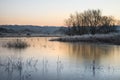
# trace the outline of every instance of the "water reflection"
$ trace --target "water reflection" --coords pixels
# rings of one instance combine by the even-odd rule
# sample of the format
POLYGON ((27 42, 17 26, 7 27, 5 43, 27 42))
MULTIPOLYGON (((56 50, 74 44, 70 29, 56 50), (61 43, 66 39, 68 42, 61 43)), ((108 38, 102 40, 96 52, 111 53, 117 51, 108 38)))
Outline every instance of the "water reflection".
POLYGON ((48 60, 45 58, 43 58, 42 66, 43 64, 42 69, 42 73, 43 79, 47 78, 48 68, 48 60))
POLYGON ((60 59, 59 58, 58 56, 57 63, 57 76, 58 80, 60 80, 61 76, 62 75, 63 65, 60 59))
POLYGON ((25 39, 21 40, 23 39, 15 39, 8 41, 3 44, 2 45, 3 48, 13 49, 14 50, 19 50, 17 51, 22 50, 23 50, 27 48, 28 46, 29 48, 29 44, 28 43, 23 40, 25 39))
POLYGON ((0 63, 1 64, 0 67, 0 72, 4 71, 4 73, 1 73, 4 75, 0 77, 1 79, 2 80, 29 80, 31 77, 31 72, 35 72, 37 63, 37 60, 29 59, 25 60, 27 61, 23 61, 23 60, 20 56, 19 58, 13 57, 7 57, 9 58, 4 58, 6 59, 2 61, 4 62, 0 63))
POLYGON ((104 55, 108 56, 111 49, 111 47, 107 46, 105 47, 107 48, 103 48, 98 45, 90 44, 92 45, 86 44, 69 44, 69 50, 70 56, 73 56, 77 58, 77 59, 81 58, 89 60, 92 60, 96 58, 97 60, 100 59, 103 55, 106 56, 104 55))
POLYGON ((0 39, 0 58, 1 56, 0 63, 0 76, 0 80, 16 80, 14 79, 21 80, 71 80, 81 80, 79 79, 86 80, 99 80, 103 79, 108 80, 108 79, 115 80, 120 79, 119 74, 120 76, 120 46, 110 45, 91 44, 85 43, 67 43, 57 42, 53 42, 47 41, 51 38, 40 37, 42 38, 36 37, 32 38, 20 38, 20 40, 27 42, 30 46, 22 50, 20 48, 19 50, 13 49, 12 50, 7 48, 2 47, 3 43, 4 45, 5 43, 16 39, 17 38, 4 38, 0 39), (8 57, 8 56, 12 56, 13 57, 8 57), (7 76, 7 77, 5 76, 6 74, 7 76))
POLYGON ((95 60, 93 60, 93 64, 92 68, 93 72, 93 76, 95 76, 95 68, 96 70, 95 65, 95 60))

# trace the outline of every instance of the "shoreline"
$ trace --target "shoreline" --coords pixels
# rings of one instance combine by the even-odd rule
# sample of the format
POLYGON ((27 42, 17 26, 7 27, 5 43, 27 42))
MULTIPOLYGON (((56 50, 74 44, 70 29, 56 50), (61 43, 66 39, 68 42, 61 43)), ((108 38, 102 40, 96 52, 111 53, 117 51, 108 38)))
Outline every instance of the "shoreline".
POLYGON ((52 39, 49 41, 54 41, 67 42, 74 42, 72 43, 77 42, 82 42, 93 43, 97 44, 95 43, 106 44, 111 44, 120 45, 120 33, 112 33, 108 34, 97 34, 93 35, 89 34, 77 36, 69 36, 57 38, 52 39))
POLYGON ((13 37, 63 37, 65 35, 46 35, 42 34, 44 35, 39 34, 35 35, 37 34, 33 35, 35 34, 31 35, 24 35, 26 34, 20 35, 16 35, 12 34, 14 35, 11 34, 9 35, 0 35, 0 38, 13 37))
POLYGON ((50 35, 46 34, 34 34, 30 35, 22 34, 23 35, 14 34, 0 35, 0 38, 4 38, 17 37, 21 38, 24 37, 30 38, 31 37, 57 37, 49 40, 49 41, 53 41, 68 42, 74 42, 72 43, 79 42, 93 43, 98 44, 111 44, 120 45, 120 33, 111 33, 109 34, 97 34, 93 35, 89 34, 82 35, 70 36, 62 35, 58 35, 48 34, 50 35))

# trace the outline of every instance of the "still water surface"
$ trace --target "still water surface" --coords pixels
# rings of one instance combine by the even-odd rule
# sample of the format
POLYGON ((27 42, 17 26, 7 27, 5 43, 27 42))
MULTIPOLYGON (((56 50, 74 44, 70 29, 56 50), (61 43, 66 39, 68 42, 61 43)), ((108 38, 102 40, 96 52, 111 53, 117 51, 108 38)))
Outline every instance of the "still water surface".
POLYGON ((28 38, 22 37, 24 38, 20 38, 14 37, 16 38, 0 38, 0 80, 120 80, 120 46, 112 45, 106 45, 82 43, 71 43, 55 42, 51 42, 48 40, 52 38, 50 37, 34 37, 28 38), (16 41, 14 40, 19 39, 29 44, 29 47, 22 49, 10 48, 4 47, 5 44, 10 41, 16 41))

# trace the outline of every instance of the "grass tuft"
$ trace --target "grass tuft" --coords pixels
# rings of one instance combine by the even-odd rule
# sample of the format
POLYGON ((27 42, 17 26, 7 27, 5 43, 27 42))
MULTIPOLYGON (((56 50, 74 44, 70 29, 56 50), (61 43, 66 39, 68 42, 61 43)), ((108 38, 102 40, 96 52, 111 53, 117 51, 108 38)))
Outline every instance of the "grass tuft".
POLYGON ((25 42, 19 39, 16 40, 11 42, 11 41, 6 44, 5 47, 10 48, 23 49, 28 47, 29 45, 25 42))

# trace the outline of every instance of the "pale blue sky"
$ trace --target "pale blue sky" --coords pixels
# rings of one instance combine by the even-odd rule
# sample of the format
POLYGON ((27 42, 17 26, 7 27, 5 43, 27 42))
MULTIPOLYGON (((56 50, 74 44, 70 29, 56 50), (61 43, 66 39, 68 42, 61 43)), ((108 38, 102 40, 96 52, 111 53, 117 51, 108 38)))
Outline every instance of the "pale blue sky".
POLYGON ((73 13, 77 11, 83 12, 84 10, 91 9, 101 9, 104 15, 112 15, 116 17, 116 18, 120 18, 120 10, 119 6, 120 4, 120 0, 0 0, 0 24, 12 24, 35 25, 64 25, 64 19, 68 17, 69 15, 69 14, 73 13))

